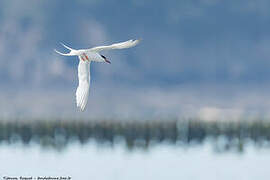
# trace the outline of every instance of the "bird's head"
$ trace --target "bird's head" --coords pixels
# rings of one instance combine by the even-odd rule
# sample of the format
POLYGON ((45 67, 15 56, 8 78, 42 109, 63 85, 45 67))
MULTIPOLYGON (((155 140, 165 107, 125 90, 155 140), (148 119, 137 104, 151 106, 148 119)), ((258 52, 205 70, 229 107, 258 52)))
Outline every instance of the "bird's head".
POLYGON ((100 55, 104 61, 105 62, 110 64, 112 63, 108 60, 107 59, 104 55, 100 55))

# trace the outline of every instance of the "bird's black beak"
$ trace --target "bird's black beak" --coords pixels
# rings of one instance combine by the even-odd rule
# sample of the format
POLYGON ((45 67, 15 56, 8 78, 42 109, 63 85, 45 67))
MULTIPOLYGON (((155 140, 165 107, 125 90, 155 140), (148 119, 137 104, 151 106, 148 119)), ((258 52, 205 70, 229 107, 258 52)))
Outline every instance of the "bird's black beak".
POLYGON ((111 64, 111 62, 105 58, 105 62, 106 62, 110 64, 111 64))
POLYGON ((105 61, 106 62, 110 64, 112 63, 108 60, 107 59, 104 55, 101 55, 101 56, 105 61))

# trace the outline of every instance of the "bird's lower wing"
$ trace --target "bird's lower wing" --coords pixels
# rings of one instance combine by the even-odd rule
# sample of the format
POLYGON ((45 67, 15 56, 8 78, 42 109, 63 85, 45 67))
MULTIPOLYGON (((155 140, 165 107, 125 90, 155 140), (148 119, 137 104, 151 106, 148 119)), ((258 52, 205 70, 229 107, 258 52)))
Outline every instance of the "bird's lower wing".
POLYGON ((130 41, 120 42, 122 43, 117 43, 107 46, 99 46, 89 49, 86 50, 88 51, 93 51, 98 52, 104 50, 119 49, 130 48, 136 45, 141 41, 139 40, 128 40, 130 41))
POLYGON ((88 61, 83 61, 79 56, 80 60, 78 67, 78 72, 79 86, 77 87, 76 94, 76 99, 77 107, 80 108, 81 111, 84 111, 85 108, 88 100, 90 85, 90 62, 88 61))

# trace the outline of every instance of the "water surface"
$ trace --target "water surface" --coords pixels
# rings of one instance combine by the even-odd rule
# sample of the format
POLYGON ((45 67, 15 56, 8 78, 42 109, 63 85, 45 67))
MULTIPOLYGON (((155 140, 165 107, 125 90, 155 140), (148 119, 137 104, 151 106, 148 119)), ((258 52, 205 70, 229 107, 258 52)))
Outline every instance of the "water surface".
POLYGON ((220 122, 180 121, 143 123, 73 122, 47 122, 22 123, 12 122, 0 123, 0 176, 18 177, 23 176, 42 177, 70 177, 74 179, 125 180, 150 179, 161 180, 165 179, 218 180, 234 179, 243 180, 255 179, 266 180, 270 179, 268 166, 270 161, 269 131, 270 125, 266 122, 220 122))

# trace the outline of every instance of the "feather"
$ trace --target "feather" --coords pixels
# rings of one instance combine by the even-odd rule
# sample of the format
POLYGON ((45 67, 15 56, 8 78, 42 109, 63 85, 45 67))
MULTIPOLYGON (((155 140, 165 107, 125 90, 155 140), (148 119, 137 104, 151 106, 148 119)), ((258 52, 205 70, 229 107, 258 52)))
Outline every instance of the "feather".
POLYGON ((87 104, 89 94, 90 84, 90 62, 88 61, 83 61, 79 56, 80 60, 78 67, 78 75, 79 83, 78 87, 76 91, 76 99, 77 107, 79 107, 81 111, 85 111, 84 110, 87 104))

